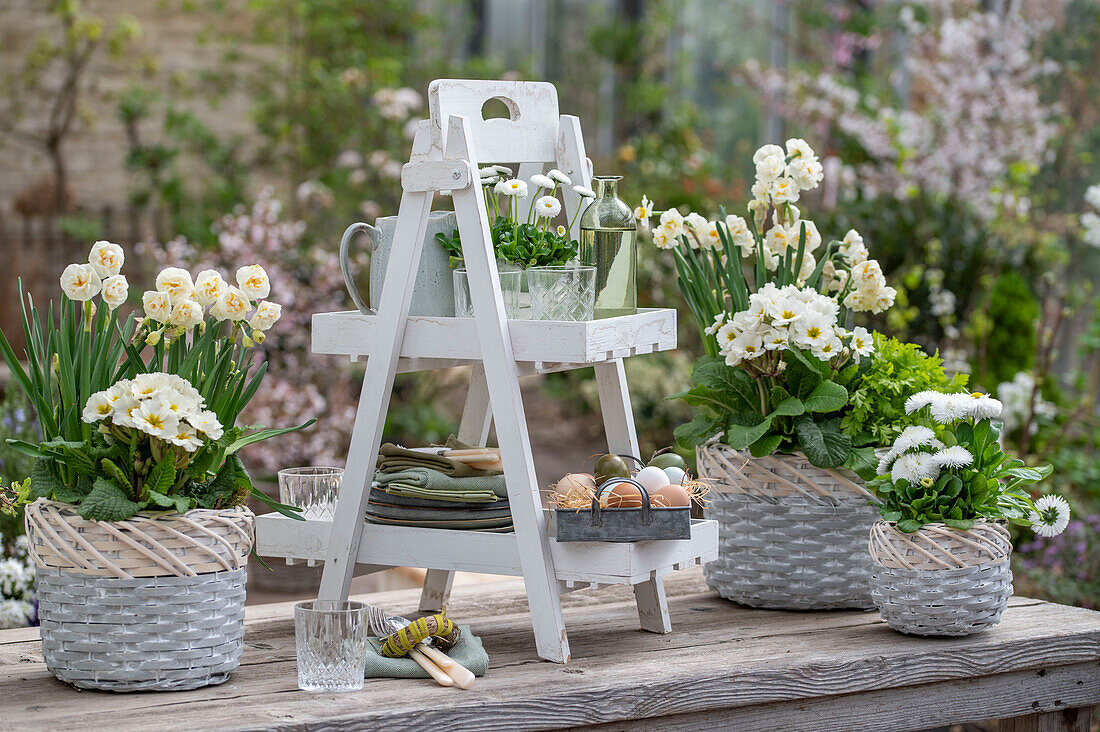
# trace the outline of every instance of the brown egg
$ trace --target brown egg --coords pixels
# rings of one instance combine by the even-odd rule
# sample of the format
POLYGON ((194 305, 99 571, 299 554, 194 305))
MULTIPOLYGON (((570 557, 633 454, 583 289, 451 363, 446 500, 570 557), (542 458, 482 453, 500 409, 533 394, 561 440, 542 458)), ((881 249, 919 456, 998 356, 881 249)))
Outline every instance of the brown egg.
POLYGON ((642 504, 642 500, 641 493, 637 486, 625 481, 612 483, 612 487, 605 491, 603 495, 606 497, 606 503, 608 508, 641 508, 642 504))
POLYGON ((566 475, 557 482, 554 488, 555 492, 562 495, 567 495, 573 490, 577 489, 595 491, 596 483, 592 475, 585 473, 571 473, 566 475))
POLYGON ((683 487, 676 485, 668 485, 651 493, 650 500, 651 507, 686 507, 690 505, 690 495, 683 487))

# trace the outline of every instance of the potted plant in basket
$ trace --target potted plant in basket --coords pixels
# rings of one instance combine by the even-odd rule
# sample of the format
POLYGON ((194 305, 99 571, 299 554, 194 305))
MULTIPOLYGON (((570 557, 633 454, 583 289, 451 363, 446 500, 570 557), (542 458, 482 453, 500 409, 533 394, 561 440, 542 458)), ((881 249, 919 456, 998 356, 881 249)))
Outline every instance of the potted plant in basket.
POLYGON ((882 519, 871 529, 869 549, 875 567, 871 585, 873 601, 890 627, 901 632, 919 635, 954 636, 979 632, 997 623, 1012 591, 1010 563, 1011 543, 1006 524, 1010 522, 1032 527, 1039 534, 1052 537, 1065 529, 1069 519, 1069 506, 1060 496, 1046 495, 1033 502, 1023 486, 1039 482, 1051 474, 1052 466, 1028 467, 1020 460, 1008 458, 999 445, 1000 425, 993 422, 1001 413, 1002 403, 984 394, 919 391, 906 401, 906 413, 928 415, 941 431, 922 424, 905 428, 878 466, 879 476, 867 484, 878 499, 882 519))
MULTIPOLYGON (((756 177, 748 220, 733 214, 712 222, 695 212, 683 217, 676 209, 663 212, 652 234, 654 244, 673 253, 680 288, 703 341, 705 353, 694 366, 691 389, 676 395, 700 410, 695 418, 675 431, 680 446, 697 449, 699 474, 714 487, 706 514, 719 520, 721 529, 720 557, 705 568, 708 583, 724 596, 749 605, 790 608, 869 607, 869 563, 861 557, 863 537, 873 518, 858 474, 873 475, 875 444, 858 444, 841 421, 876 346, 871 333, 853 323, 856 312, 881 313, 893 305, 895 294, 856 230, 826 244, 816 225, 795 206, 801 192, 818 187, 823 168, 807 142, 793 138, 783 147, 768 144, 755 153, 756 177)), ((645 201, 635 214, 647 220, 652 210, 645 201)))
POLYGON ((253 365, 251 348, 279 318, 280 306, 264 300, 270 290, 266 273, 257 264, 239 269, 234 287, 211 269, 193 279, 185 270, 169 268, 157 275, 156 288, 142 295, 145 318, 118 314, 129 293, 120 246, 97 241, 86 264, 68 265, 60 279, 64 296, 56 314, 52 303, 44 318, 27 296, 23 319, 27 362, 25 368, 1 332, 0 353, 37 413, 44 440, 37 445, 10 440, 15 447, 35 458, 30 478, 2 503, 24 505, 29 551, 35 563, 44 658, 52 674, 79 687, 120 691, 186 689, 222 682, 237 667, 242 649, 245 563, 253 542, 253 514, 242 504, 249 495, 288 512, 254 489, 238 453, 248 445, 307 425, 272 431, 236 425, 242 410, 261 385, 267 364, 253 365))

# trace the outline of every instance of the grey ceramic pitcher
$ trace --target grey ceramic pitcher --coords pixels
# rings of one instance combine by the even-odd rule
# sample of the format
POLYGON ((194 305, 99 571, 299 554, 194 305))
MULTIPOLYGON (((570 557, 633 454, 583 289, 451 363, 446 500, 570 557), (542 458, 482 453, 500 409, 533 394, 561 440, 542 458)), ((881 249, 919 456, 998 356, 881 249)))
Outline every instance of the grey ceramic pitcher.
MULTIPOLYGON (((397 216, 378 217, 374 226, 364 223, 356 223, 347 228, 341 240, 339 261, 346 286, 356 307, 363 313, 374 314, 377 309, 390 253, 394 244, 394 234, 397 222, 397 216), (369 308, 360 296, 350 269, 349 248, 352 241, 359 232, 365 234, 371 254, 369 265, 369 308)), ((410 315, 454 317, 453 283, 448 254, 434 238, 437 233, 452 234, 457 225, 454 212, 434 211, 429 214, 421 256, 413 288, 410 315)))

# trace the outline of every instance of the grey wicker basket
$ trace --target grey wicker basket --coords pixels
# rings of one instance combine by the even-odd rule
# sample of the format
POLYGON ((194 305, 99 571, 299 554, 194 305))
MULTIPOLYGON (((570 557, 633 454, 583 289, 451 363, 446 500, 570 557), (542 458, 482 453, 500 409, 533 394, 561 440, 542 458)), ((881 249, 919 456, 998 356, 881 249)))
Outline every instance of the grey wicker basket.
POLYGON ((871 582, 872 599, 889 627, 902 633, 925 636, 960 636, 978 633, 998 623, 1013 591, 1010 564, 1011 545, 1007 529, 1002 522, 978 522, 971 530, 956 530, 940 524, 930 524, 911 534, 899 531, 893 523, 880 521, 871 529, 869 547, 874 566, 871 582))
POLYGON ((707 584, 725 598, 755 608, 814 610, 873 607, 870 592, 871 561, 866 552, 866 535, 878 516, 858 477, 845 470, 825 470, 814 466, 802 455, 774 455, 759 459, 713 441, 697 448, 699 474, 712 487, 703 516, 719 522, 719 556, 703 567, 707 584))
POLYGON ((138 577, 131 579, 94 576, 44 567, 36 572, 43 655, 48 669, 61 680, 80 688, 116 691, 186 690, 224 682, 239 664, 243 647, 246 568, 191 576, 138 577))

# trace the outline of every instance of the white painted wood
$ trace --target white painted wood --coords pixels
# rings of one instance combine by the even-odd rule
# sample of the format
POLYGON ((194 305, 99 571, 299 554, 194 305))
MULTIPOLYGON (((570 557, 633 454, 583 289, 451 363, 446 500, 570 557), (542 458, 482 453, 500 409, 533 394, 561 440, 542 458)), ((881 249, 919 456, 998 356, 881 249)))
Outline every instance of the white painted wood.
MULTIPOLYGON (((562 115, 559 122, 559 137, 556 147, 556 157, 557 167, 572 179, 573 185, 591 189, 592 185, 591 162, 587 159, 578 116, 562 115)), ((588 200, 582 199, 570 186, 563 190, 564 208, 573 224, 569 231, 572 239, 579 238, 579 225, 580 217, 572 214, 580 207, 587 206, 588 200)))
MULTIPOLYGON (((676 349, 676 311, 672 309, 643 309, 634 314, 585 322, 558 322, 523 320, 508 320, 507 327, 516 360, 522 362, 537 362, 591 364, 636 354, 676 349)), ((408 318, 401 354, 403 358, 450 359, 457 363, 471 363, 482 359, 474 318, 415 317, 408 318)), ((381 347, 381 315, 368 315, 353 310, 335 313, 317 313, 312 317, 312 350, 319 354, 368 356, 381 347)))
POLYGON ((428 102, 431 119, 437 124, 434 131, 439 149, 446 149, 450 127, 448 120, 451 115, 467 117, 471 130, 471 146, 481 164, 499 163, 549 162, 555 159, 555 142, 558 137, 558 100, 554 85, 546 82, 529 82, 441 79, 429 84, 428 102), (498 97, 510 108, 512 119, 483 119, 482 110, 485 102, 498 97))
POLYGON ((401 177, 403 190, 409 192, 418 192, 448 190, 466 187, 470 182, 470 172, 464 163, 457 161, 412 161, 402 166, 401 177))

